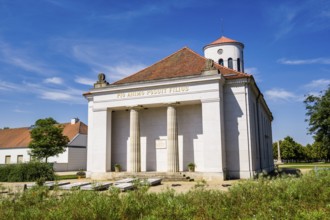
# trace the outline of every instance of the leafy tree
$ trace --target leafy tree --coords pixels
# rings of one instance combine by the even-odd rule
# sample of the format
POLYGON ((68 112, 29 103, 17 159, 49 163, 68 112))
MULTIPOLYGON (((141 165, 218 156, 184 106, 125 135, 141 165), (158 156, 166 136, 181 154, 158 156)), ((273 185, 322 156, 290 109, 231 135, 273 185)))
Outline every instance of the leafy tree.
POLYGON ((29 144, 29 148, 31 148, 30 155, 39 159, 45 158, 47 164, 47 162, 49 157, 57 155, 64 152, 67 144, 69 140, 67 136, 63 136, 62 131, 63 131, 63 127, 57 123, 54 119, 50 117, 51 118, 40 119, 35 122, 35 124, 30 132, 32 141, 29 144))
POLYGON ((322 147, 327 149, 327 160, 330 160, 330 84, 327 90, 320 93, 320 96, 310 95, 307 96, 304 102, 306 106, 307 113, 306 114, 307 118, 306 121, 309 121, 309 133, 313 135, 315 142, 322 145, 322 147))
MULTIPOLYGON (((281 158, 285 160, 301 160, 305 158, 305 151, 304 147, 300 144, 296 142, 295 142, 293 138, 289 136, 288 136, 281 140, 280 143, 281 158)), ((277 159, 277 143, 273 143, 273 151, 274 159, 277 159)))

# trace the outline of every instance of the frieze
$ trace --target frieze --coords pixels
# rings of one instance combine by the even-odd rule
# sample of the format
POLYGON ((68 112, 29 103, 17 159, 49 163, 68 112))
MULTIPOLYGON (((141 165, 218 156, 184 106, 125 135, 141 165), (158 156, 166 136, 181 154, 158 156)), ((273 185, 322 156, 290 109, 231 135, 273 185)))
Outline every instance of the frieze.
POLYGON ((161 95, 177 93, 182 93, 190 91, 188 86, 183 86, 181 87, 162 88, 158 89, 144 90, 128 92, 124 93, 119 93, 117 94, 117 98, 126 98, 137 97, 146 96, 161 95))

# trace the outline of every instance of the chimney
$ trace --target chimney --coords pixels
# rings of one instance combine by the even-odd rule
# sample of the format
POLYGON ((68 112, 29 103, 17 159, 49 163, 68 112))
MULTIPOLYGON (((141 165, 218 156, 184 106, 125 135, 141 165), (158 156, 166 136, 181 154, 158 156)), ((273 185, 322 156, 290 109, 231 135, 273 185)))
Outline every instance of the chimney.
POLYGON ((75 124, 79 122, 79 118, 72 118, 71 120, 71 124, 75 124))

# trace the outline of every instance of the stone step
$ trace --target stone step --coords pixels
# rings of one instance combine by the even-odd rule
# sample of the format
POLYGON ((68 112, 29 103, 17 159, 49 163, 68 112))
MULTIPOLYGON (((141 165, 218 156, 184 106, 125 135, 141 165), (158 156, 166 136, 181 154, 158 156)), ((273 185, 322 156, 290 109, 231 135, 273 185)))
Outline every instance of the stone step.
POLYGON ((161 178, 163 182, 164 181, 194 181, 190 177, 184 174, 179 172, 177 173, 157 172, 148 172, 132 173, 124 172, 120 172, 113 175, 112 176, 113 180, 118 180, 126 178, 137 178, 141 179, 154 178, 161 178))

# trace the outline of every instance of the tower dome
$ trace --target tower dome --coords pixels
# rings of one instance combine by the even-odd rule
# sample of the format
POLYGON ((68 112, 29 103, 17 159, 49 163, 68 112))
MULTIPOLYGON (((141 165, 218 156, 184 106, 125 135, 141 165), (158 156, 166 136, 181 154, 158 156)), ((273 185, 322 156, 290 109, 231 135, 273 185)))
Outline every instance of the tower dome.
POLYGON ((205 58, 211 59, 215 62, 226 67, 233 69, 240 72, 244 72, 244 59, 243 54, 244 44, 232 39, 222 36, 222 37, 207 45, 203 48, 205 58))

